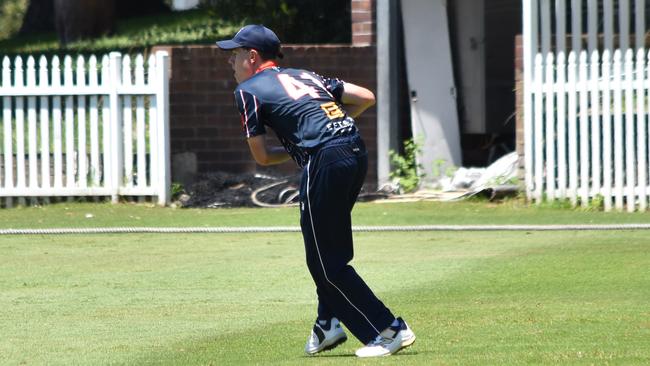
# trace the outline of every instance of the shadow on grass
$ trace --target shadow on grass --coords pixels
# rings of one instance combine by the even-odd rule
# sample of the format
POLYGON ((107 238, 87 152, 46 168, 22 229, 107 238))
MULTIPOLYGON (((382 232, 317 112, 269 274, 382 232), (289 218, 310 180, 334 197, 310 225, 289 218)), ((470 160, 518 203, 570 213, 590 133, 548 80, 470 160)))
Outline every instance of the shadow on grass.
MULTIPOLYGON (((319 358, 356 358, 356 355, 352 353, 353 354, 324 354, 313 356, 303 356, 302 358, 306 359, 319 358)), ((391 357, 415 356, 419 355, 419 352, 415 351, 402 351, 397 353, 390 356, 391 357)))

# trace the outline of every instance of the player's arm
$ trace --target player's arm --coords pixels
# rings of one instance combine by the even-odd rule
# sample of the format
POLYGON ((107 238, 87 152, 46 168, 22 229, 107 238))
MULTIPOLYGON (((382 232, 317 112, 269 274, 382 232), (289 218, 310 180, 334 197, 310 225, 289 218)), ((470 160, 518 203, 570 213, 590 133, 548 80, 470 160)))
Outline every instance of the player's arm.
POLYGON ((344 84, 343 91, 341 95, 341 101, 347 114, 354 118, 358 116, 375 104, 375 96, 371 91, 363 87, 346 82, 344 84))
POLYGON ((270 146, 266 145, 265 135, 259 135, 248 138, 247 141, 251 152, 254 158, 257 163, 264 166, 269 165, 279 164, 291 159, 290 155, 282 147, 270 146))
POLYGON ((258 119, 261 103, 252 93, 239 89, 235 91, 235 100, 241 116, 243 130, 244 130, 250 150, 256 162, 261 165, 268 165, 279 164, 290 159, 290 157, 283 148, 270 146, 267 146, 265 139, 265 130, 263 122, 258 119))

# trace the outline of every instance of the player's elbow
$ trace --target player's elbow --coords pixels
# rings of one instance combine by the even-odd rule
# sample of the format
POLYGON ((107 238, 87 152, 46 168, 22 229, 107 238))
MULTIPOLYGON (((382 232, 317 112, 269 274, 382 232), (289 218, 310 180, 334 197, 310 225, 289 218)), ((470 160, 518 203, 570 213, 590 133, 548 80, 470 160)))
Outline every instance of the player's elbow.
POLYGON ((261 159, 256 158, 255 160, 258 165, 265 166, 273 165, 271 161, 267 158, 261 159))
POLYGON ((277 159, 274 158, 273 154, 266 153, 263 153, 259 154, 255 154, 253 155, 254 159, 258 165, 265 166, 275 165, 278 164, 277 159))
POLYGON ((360 87, 357 87, 355 91, 356 96, 357 100, 357 104, 366 108, 368 108, 376 104, 376 99, 374 93, 368 89, 360 87))
POLYGON ((358 116, 359 115, 376 104, 376 100, 374 94, 370 91, 366 89, 367 93, 364 93, 358 100, 358 104, 357 113, 354 113, 358 116))
POLYGON ((271 159, 270 155, 267 151, 266 144, 263 135, 251 137, 247 141, 252 155, 257 164, 264 166, 271 165, 271 159))
POLYGON ((375 105, 376 103, 376 99, 374 93, 368 90, 368 94, 366 95, 364 99, 365 101, 365 107, 368 108, 369 108, 375 105))
POLYGON ((266 166, 271 165, 270 160, 267 154, 257 152, 253 151, 252 154, 255 161, 258 165, 266 166))
POLYGON ((366 109, 374 105, 376 101, 374 93, 368 89, 357 85, 347 83, 345 86, 344 92, 342 96, 342 103, 349 105, 355 105, 366 109))

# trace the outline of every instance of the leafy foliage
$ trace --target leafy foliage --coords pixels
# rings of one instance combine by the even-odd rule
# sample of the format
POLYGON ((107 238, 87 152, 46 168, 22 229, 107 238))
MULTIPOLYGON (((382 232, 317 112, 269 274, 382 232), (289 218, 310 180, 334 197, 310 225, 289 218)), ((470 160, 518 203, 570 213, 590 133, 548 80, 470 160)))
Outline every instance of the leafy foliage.
POLYGON ((172 200, 178 199, 178 198, 181 194, 185 193, 185 189, 182 183, 176 182, 172 182, 171 189, 171 194, 172 200))
POLYGON ((215 17, 246 23, 261 23, 274 30, 283 43, 349 43, 351 39, 351 2, 347 0, 331 0, 327 1, 313 0, 204 0, 203 5, 212 11, 215 17))
POLYGON ((33 54, 82 53, 102 53, 111 51, 140 52, 154 45, 193 44, 212 44, 215 40, 232 36, 240 27, 247 23, 262 23, 273 29, 284 43, 349 43, 351 39, 351 17, 349 0, 318 1, 276 0, 205 0, 199 9, 117 20, 115 34, 71 43, 64 48, 61 47, 54 32, 14 36, 21 24, 28 0, 0 0, 0 54, 11 55, 29 53, 33 54))
POLYGON ((24 14, 27 8, 27 0, 0 0, 0 40, 9 38, 17 32, 20 28, 24 14))
POLYGON ((425 175, 418 173, 418 169, 422 171, 422 166, 416 162, 416 155, 421 152, 421 144, 413 139, 404 140, 404 153, 402 155, 392 150, 389 153, 392 169, 389 178, 397 180, 400 187, 404 192, 413 192, 418 188, 420 181, 425 175))
POLYGON ((458 169, 458 168, 452 165, 448 164, 446 160, 442 159, 438 159, 433 162, 432 167, 432 172, 433 178, 439 179, 445 177, 452 178, 458 169))
POLYGON ((216 39, 229 36, 235 32, 243 24, 223 20, 213 17, 205 10, 194 10, 119 20, 117 26, 115 34, 94 39, 71 42, 65 49, 61 49, 55 33, 35 34, 17 37, 0 42, 0 54, 21 54, 26 53, 47 54, 64 53, 68 54, 81 53, 103 53, 111 51, 138 52, 158 44, 179 44, 183 43, 196 44, 212 44, 216 39))

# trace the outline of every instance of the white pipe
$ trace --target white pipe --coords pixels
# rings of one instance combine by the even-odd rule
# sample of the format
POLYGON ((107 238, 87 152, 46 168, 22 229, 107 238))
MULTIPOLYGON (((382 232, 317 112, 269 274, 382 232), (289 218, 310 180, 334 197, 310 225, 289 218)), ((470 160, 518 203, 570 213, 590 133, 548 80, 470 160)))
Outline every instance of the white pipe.
MULTIPOLYGON (((152 227, 123 227, 101 228, 61 228, 39 229, 0 229, 0 235, 59 235, 82 234, 131 234, 135 233, 164 234, 193 233, 287 233, 300 232, 300 227, 277 226, 275 227, 152 227)), ((638 224, 584 224, 562 225, 428 225, 406 226, 353 226, 353 232, 394 232, 417 231, 578 231, 629 230, 650 230, 650 224, 638 224)))

